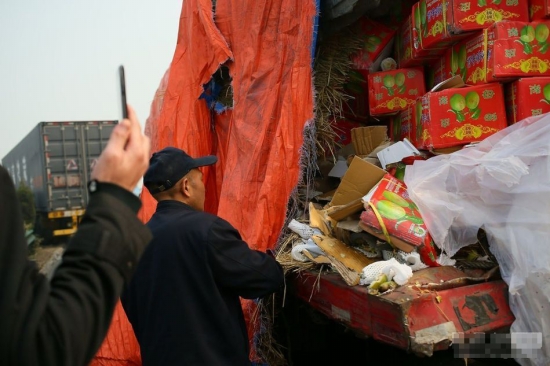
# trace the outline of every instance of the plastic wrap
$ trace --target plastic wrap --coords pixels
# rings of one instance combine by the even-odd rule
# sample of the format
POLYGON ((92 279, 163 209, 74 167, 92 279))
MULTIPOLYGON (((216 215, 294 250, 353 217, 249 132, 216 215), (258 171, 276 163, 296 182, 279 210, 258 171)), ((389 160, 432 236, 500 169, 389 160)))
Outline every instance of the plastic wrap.
MULTIPOLYGON (((491 251, 499 262, 502 277, 509 286, 510 298, 510 307, 516 318, 510 332, 525 332, 542 333, 542 348, 532 354, 525 352, 531 359, 517 357, 517 361, 523 365, 550 365, 550 319, 547 315, 550 305, 550 114, 521 121, 491 136, 475 146, 466 148, 452 154, 436 156, 426 161, 418 161, 407 168, 404 179, 411 197, 417 205, 429 231, 437 245, 451 256, 463 247, 476 242, 478 230, 482 228, 486 231, 491 251)), ((525 347, 533 347, 532 342, 525 347)))

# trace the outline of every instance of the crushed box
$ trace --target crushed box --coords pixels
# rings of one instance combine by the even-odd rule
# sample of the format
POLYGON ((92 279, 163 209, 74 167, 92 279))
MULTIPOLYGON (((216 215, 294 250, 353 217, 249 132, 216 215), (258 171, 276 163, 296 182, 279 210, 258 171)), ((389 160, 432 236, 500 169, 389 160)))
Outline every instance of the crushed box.
POLYGON ((386 173, 386 171, 356 156, 355 156, 349 166, 335 192, 328 206, 327 211, 328 216, 334 220, 339 221, 361 210, 363 206, 361 200, 362 197, 369 192, 371 188, 375 186, 386 173))

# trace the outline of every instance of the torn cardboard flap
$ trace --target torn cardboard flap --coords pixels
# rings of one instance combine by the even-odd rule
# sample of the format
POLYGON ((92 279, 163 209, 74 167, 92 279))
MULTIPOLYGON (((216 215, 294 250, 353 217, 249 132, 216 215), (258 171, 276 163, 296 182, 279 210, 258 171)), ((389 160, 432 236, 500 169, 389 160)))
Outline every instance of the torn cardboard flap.
POLYGON ((331 231, 330 226, 328 221, 325 217, 323 211, 316 208, 311 201, 309 204, 309 224, 311 227, 318 228, 323 234, 328 236, 331 235, 331 231))
POLYGON ((433 87, 430 91, 431 92, 436 92, 452 88, 458 88, 462 87, 467 86, 460 75, 456 75, 439 83, 433 87))
POLYGON ((360 127, 351 129, 351 134, 352 142, 356 155, 368 155, 376 148, 380 145, 388 140, 388 134, 386 126, 370 126, 366 127, 360 127))
POLYGON ((313 262, 319 264, 330 264, 332 263, 328 257, 314 253, 309 252, 307 249, 303 249, 301 253, 313 262))
POLYGON ((325 252, 335 268, 344 279, 348 285, 353 286, 359 284, 360 275, 363 269, 370 264, 376 261, 367 257, 367 256, 351 248, 342 242, 334 238, 327 236, 314 235, 312 238, 315 243, 325 252))
POLYGON ((348 169, 342 178, 342 180, 335 192, 327 210, 327 214, 334 220, 338 221, 350 215, 359 211, 363 208, 362 197, 368 193, 385 175, 386 171, 355 156, 348 169))

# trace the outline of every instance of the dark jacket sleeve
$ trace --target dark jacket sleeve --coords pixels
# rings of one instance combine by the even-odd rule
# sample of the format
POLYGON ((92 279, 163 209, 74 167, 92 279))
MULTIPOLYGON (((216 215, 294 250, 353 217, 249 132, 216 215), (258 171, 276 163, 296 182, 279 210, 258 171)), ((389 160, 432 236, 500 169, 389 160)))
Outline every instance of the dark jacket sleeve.
POLYGON ((22 231, 22 221, 19 214, 17 218, 7 218, 5 210, 12 213, 19 212, 18 203, 9 196, 16 196, 12 185, 10 193, 5 188, 6 180, 1 169, 0 174, 0 229, 7 229, 11 234, 0 233, 0 365, 87 365, 98 350, 108 330, 114 309, 120 295, 124 281, 129 279, 140 256, 151 237, 150 232, 136 217, 136 197, 119 187, 119 194, 113 194, 116 190, 98 192, 93 194, 78 230, 69 243, 61 262, 50 283, 43 275, 39 274, 35 264, 27 259, 26 246, 22 231), (130 206, 123 201, 135 200, 130 206), (7 220, 11 227, 4 227, 7 220))
POLYGON ((208 245, 211 267, 220 286, 232 291, 244 298, 249 299, 261 298, 280 289, 284 283, 284 275, 282 267, 274 258, 263 252, 251 249, 242 239, 238 231, 225 220, 219 218, 214 221, 209 233, 208 245))

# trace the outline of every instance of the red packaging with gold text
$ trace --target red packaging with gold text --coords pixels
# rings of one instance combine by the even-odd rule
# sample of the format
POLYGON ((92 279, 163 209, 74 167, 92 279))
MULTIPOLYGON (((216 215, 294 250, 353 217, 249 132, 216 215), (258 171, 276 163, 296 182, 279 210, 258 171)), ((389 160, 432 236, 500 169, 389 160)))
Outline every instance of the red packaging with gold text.
POLYGON ((518 1, 482 0, 474 1, 452 0, 420 0, 417 6, 413 7, 415 22, 419 25, 421 44, 423 49, 428 50, 447 47, 461 38, 467 36, 467 32, 484 29, 497 22, 508 20, 529 22, 529 17, 527 1, 518 1))
POLYGON ((506 101, 506 108, 509 126, 526 118, 543 114, 550 112, 550 77, 529 77, 527 78, 522 78, 506 85, 505 91, 506 101))
POLYGON ((429 150, 440 149, 459 146, 474 142, 478 142, 495 133, 507 127, 507 122, 504 101, 503 86, 499 83, 492 83, 483 85, 447 89, 440 91, 427 93, 417 101, 416 112, 416 122, 417 136, 416 145, 417 149, 429 150))
POLYGON ((380 23, 374 21, 366 17, 362 17, 358 22, 359 32, 361 33, 363 41, 363 48, 351 56, 354 70, 369 70, 381 54, 384 49, 389 46, 397 31, 380 23))
POLYGON ((414 29, 413 24, 412 16, 408 16, 396 35, 395 45, 395 54, 397 58, 398 68, 406 68, 423 65, 426 60, 434 60, 438 58, 442 51, 443 50, 425 51, 420 48, 418 34, 416 30, 414 29))
POLYGON ((471 38, 457 43, 453 46, 454 56, 452 63, 458 70, 467 84, 474 85, 498 81, 503 82, 511 81, 520 77, 533 76, 550 76, 550 57, 549 46, 550 20, 526 22, 507 21, 498 22, 471 38))
POLYGON ((414 145, 415 144, 414 140, 416 135, 414 129, 414 106, 410 106, 391 118, 390 129, 389 134, 392 141, 395 142, 401 141, 406 138, 414 145))
POLYGON ((529 0, 529 15, 531 21, 550 17, 550 2, 547 0, 529 0))
POLYGON ((414 68, 399 69, 369 74, 368 80, 369 88, 369 107, 371 116, 379 116, 395 114, 414 104, 417 98, 425 93, 425 80, 422 66, 414 68))

